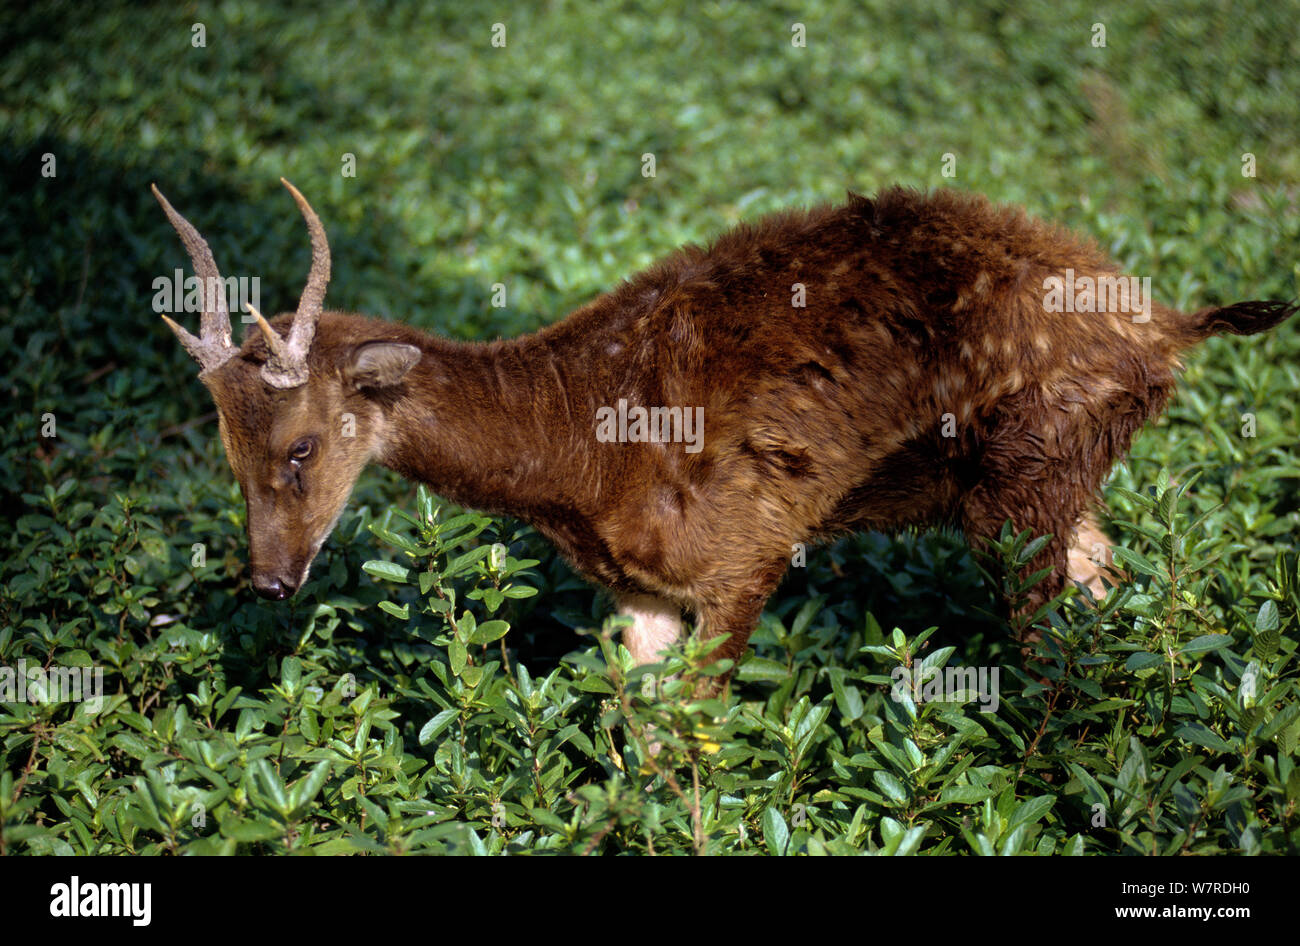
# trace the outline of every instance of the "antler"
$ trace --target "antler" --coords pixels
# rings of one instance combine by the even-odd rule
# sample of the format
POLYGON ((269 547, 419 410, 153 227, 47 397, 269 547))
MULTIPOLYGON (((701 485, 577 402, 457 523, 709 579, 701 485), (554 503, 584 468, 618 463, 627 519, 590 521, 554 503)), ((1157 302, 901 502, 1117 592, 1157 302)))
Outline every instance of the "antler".
POLYGON ((312 245, 312 260, 310 272, 287 338, 283 340, 250 304, 245 306, 255 317, 268 345, 270 355, 261 372, 266 383, 277 388, 293 388, 305 383, 308 377, 307 359, 322 310, 323 302, 330 275, 330 255, 326 235, 319 219, 303 196, 292 184, 282 177, 281 181, 294 198, 307 225, 312 245))
POLYGON ((200 364, 204 372, 218 368, 237 353, 231 342, 231 329, 223 282, 208 244, 188 220, 176 212, 154 184, 151 189, 183 243, 191 259, 196 275, 201 281, 204 303, 201 324, 201 335, 198 339, 166 315, 162 316, 184 347, 200 364))
MULTIPOLYGON (((268 345, 269 357, 261 372, 264 381, 273 387, 284 389, 300 386, 308 380, 307 359, 321 314, 330 272, 330 255, 325 229, 305 198, 289 181, 280 178, 297 203, 307 225, 312 245, 311 269, 287 338, 281 338, 256 309, 246 303, 246 308, 255 317, 268 345)), ((156 187, 150 186, 189 252, 196 274, 203 282, 205 303, 201 326, 201 338, 196 338, 166 315, 162 316, 186 349, 206 371, 214 370, 231 358, 237 351, 231 342, 231 330, 224 287, 209 247, 193 226, 175 210, 156 187)))

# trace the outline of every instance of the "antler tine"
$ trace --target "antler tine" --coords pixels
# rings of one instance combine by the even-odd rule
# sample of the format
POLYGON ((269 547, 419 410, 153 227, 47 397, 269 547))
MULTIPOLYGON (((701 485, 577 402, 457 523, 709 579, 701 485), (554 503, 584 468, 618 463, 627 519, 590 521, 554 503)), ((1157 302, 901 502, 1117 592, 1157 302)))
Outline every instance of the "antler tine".
POLYGON ((196 276, 200 279, 204 301, 200 337, 196 338, 166 315, 162 316, 187 351, 199 362, 205 372, 218 367, 234 355, 236 350, 231 342, 231 328, 224 288, 224 284, 208 244, 188 220, 176 211, 155 185, 151 183, 151 191, 159 202, 190 256, 196 276))
POLYGON ((245 308, 254 318, 267 344, 271 359, 284 363, 291 360, 285 341, 279 336, 259 311, 251 303, 246 301, 245 308))
POLYGON ((302 194, 286 179, 282 177, 281 182, 289 191, 297 204, 308 228, 312 247, 312 260, 310 272, 290 331, 289 347, 294 356, 305 360, 311 345, 322 310, 331 267, 330 253, 325 231, 318 217, 302 194))
POLYGON ((189 354, 201 365, 203 370, 208 370, 208 353, 203 341, 189 333, 186 329, 164 314, 162 317, 166 323, 189 354))

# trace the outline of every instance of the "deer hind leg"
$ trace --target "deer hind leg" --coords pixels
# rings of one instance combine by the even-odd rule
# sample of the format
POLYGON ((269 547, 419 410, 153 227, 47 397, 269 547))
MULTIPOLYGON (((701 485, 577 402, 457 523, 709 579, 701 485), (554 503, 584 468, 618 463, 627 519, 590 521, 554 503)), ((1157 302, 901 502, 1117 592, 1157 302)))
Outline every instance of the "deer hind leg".
POLYGON ((757 568, 739 589, 729 588, 726 594, 704 596, 697 610, 700 639, 706 642, 722 635, 727 638, 710 654, 710 661, 731 660, 732 668, 724 676, 708 678, 697 688, 697 698, 706 698, 715 696, 729 688, 731 677, 744 656, 749 639, 756 627, 765 604, 780 582, 788 564, 787 558, 782 557, 757 568))
MULTIPOLYGON (((1025 575, 1044 568, 1051 568, 1049 574, 1028 592, 1024 601, 1015 606, 1013 614, 1028 616, 1063 590, 1068 575, 1069 551, 1075 541, 1074 524, 1078 521, 1077 506, 1071 509, 1045 484, 1040 481, 1034 484, 1035 492, 1046 486, 1037 496, 1029 496, 1026 490, 983 484, 976 486, 965 499, 961 513, 961 524, 971 548, 984 551, 986 540, 998 540, 1004 522, 1009 519, 1017 532, 1028 529, 1034 537, 1051 533, 1052 537, 1023 571, 1025 575)), ((1041 635, 1027 627, 1022 633, 1022 640, 1035 641, 1041 635)))
POLYGON ((632 655, 638 665, 654 663, 658 661, 663 650, 681 640, 683 627, 681 608, 666 599, 646 594, 621 596, 617 602, 617 613, 621 616, 632 617, 633 624, 623 632, 623 643, 632 655))
MULTIPOLYGON (((623 643, 639 666, 658 662, 664 649, 682 640, 684 627, 680 608, 668 600, 651 595, 627 595, 618 599, 617 614, 632 618, 633 624, 623 631, 623 643)), ((723 634, 729 638, 712 653, 712 660, 730 659, 737 665, 745 651, 748 640, 756 626, 767 594, 721 600, 701 605, 698 610, 700 638, 706 641, 723 634)), ((720 690, 725 680, 719 680, 715 685, 706 688, 712 696, 720 690)))
POLYGON ((1101 601, 1108 592, 1102 580, 1104 576, 1111 586, 1117 586, 1123 577, 1113 566, 1111 547, 1114 543, 1099 527, 1092 513, 1087 513, 1079 521, 1073 543, 1068 551, 1068 576, 1071 581, 1082 584, 1087 587, 1097 601, 1101 601))

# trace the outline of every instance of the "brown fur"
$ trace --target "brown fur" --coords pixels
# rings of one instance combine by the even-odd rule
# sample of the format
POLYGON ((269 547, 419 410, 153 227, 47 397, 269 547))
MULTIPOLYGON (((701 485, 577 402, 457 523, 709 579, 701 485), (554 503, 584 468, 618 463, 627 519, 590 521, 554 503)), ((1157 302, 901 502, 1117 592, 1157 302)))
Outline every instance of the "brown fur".
MULTIPOLYGON (((1004 521, 1053 537, 1034 566, 1054 569, 1030 605, 1059 593, 1070 572, 1071 545, 1089 548, 1102 537, 1086 516, 1103 478, 1141 426, 1162 410, 1173 389, 1180 351, 1217 331, 1260 332, 1294 312, 1284 304, 1250 303, 1188 315, 1152 303, 1149 322, 1134 322, 1132 314, 1045 312, 1045 277, 1116 275, 1116 267, 1089 242, 968 193, 890 190, 871 200, 852 195, 845 205, 782 213, 723 234, 709 248, 687 247, 532 336, 484 344, 455 344, 397 324, 328 312, 320 318, 305 388, 275 392, 258 378, 267 343, 251 332, 237 357, 202 376, 218 406, 227 453, 248 500, 252 570, 296 591, 366 461, 376 460, 457 503, 531 521, 581 572, 625 600, 653 600, 697 616, 704 635, 729 635, 719 656, 739 660, 765 602, 783 576, 794 545, 852 530, 954 524, 974 543, 997 535, 1004 521), (679 443, 602 443, 595 438, 596 413, 623 398, 632 406, 704 407, 703 447, 694 454, 679 443), (358 352, 377 342, 418 348, 418 363, 392 367, 384 378, 357 378, 358 352), (309 459, 292 467, 284 454, 305 436, 318 443, 309 459), (356 437, 337 434, 343 412, 356 416, 356 437), (806 286, 806 308, 791 307, 795 283, 806 286)), ((1100 590, 1096 567, 1076 564, 1074 576, 1100 590)))

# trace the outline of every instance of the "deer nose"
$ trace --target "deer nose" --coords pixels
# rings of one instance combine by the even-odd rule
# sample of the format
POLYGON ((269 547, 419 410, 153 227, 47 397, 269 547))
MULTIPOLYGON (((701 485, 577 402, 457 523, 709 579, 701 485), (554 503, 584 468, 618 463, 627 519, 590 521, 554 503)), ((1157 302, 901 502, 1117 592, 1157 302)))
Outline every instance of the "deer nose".
POLYGON ((261 596, 270 600, 283 600, 291 595, 297 589, 288 587, 279 578, 255 575, 253 579, 253 585, 256 592, 261 596))

